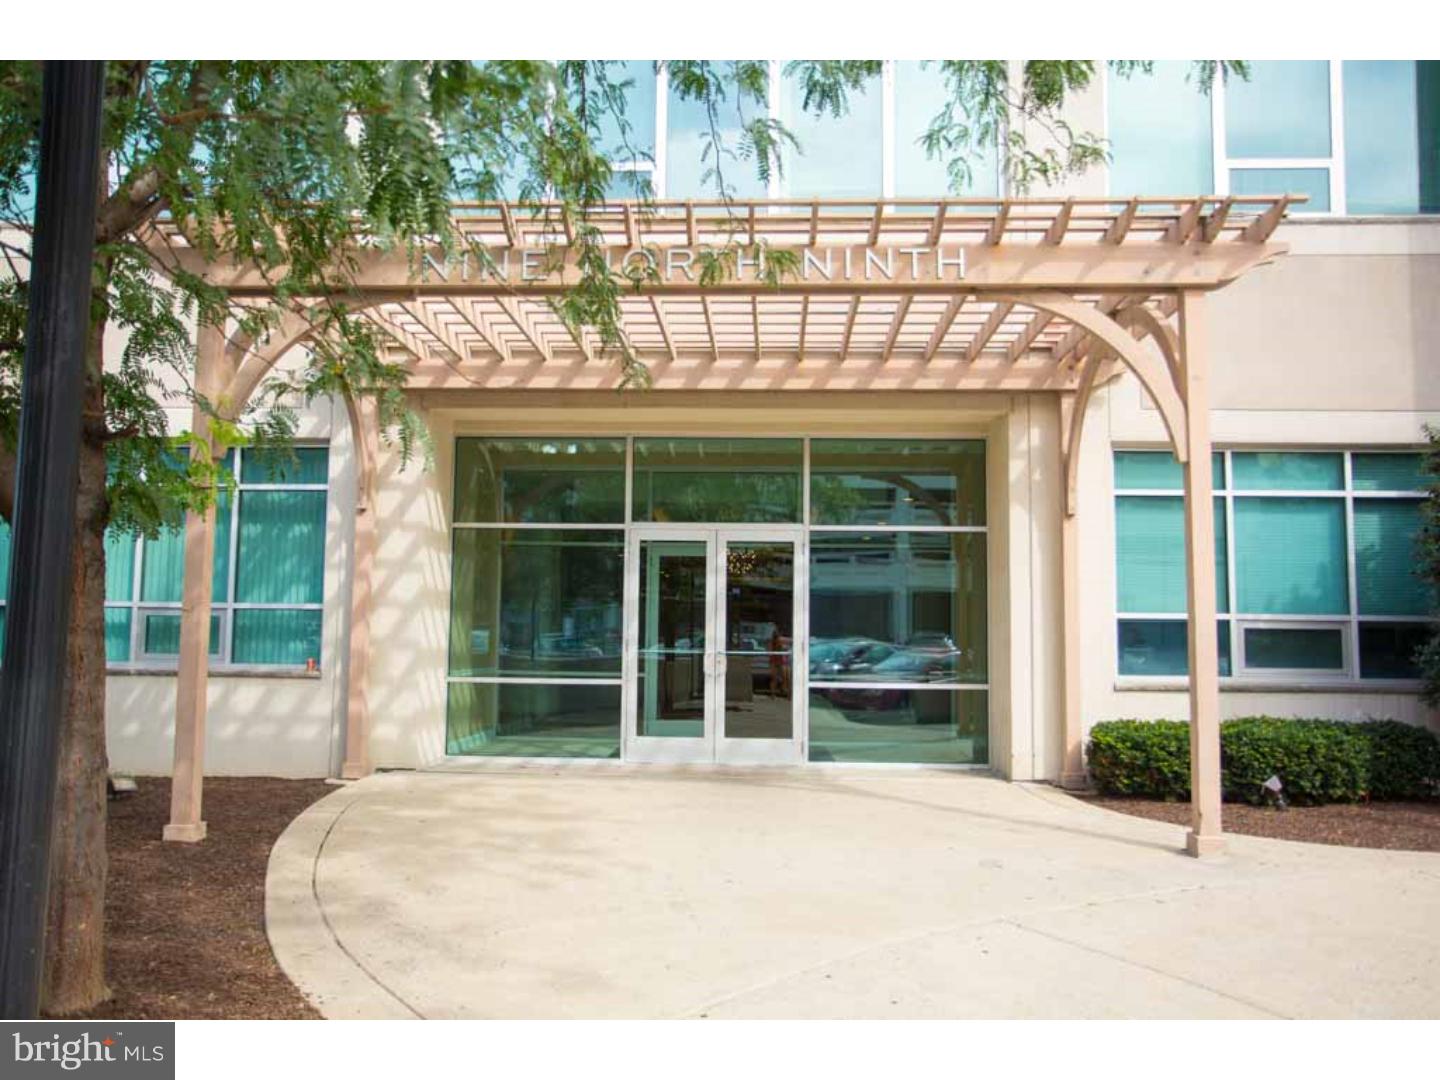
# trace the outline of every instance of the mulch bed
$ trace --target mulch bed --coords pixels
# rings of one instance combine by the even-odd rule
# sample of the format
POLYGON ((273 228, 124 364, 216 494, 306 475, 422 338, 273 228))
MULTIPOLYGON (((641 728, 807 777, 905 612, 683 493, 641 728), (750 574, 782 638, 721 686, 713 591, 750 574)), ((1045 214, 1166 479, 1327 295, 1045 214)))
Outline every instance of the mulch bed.
POLYGON ((154 1019, 313 1019, 319 1016, 281 972, 270 949, 264 928, 264 887, 268 853, 281 832, 304 808, 334 789, 320 781, 255 778, 207 778, 203 804, 209 837, 198 845, 161 842, 161 831, 168 817, 170 782, 161 778, 139 778, 139 792, 109 803, 109 880, 107 888, 107 978, 114 997, 86 1016, 97 1018, 154 1019))
MULTIPOLYGON (((1440 852, 1440 802, 1381 802, 1366 804, 1340 804, 1292 808, 1282 810, 1226 802, 1222 814, 1223 827, 1228 832, 1304 842, 1383 849, 1440 852)), ((1086 796, 1092 804, 1131 815, 1186 825, 1190 822, 1190 805, 1137 798, 1086 796)))

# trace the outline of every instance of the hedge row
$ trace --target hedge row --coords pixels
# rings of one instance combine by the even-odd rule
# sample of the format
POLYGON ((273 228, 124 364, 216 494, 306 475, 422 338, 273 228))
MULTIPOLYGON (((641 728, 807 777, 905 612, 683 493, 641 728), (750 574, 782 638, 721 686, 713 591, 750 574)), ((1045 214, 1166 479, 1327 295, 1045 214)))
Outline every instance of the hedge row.
MULTIPOLYGON (((1262 785, 1272 774, 1280 776, 1287 801, 1298 804, 1434 798, 1440 795, 1440 738, 1430 731, 1395 721, 1346 722, 1314 719, 1283 719, 1259 716, 1221 722, 1222 790, 1226 801, 1263 802, 1262 785)), ((1117 720, 1097 723, 1091 730, 1087 752, 1091 778, 1101 793, 1181 800, 1190 798, 1188 722, 1117 720)))

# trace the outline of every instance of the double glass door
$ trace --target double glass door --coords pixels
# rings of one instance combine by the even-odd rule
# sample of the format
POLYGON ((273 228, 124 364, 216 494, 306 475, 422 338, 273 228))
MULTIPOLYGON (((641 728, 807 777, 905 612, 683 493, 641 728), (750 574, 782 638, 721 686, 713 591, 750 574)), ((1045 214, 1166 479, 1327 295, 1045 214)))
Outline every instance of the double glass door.
POLYGON ((652 762, 793 763, 803 759, 796 685, 799 620, 797 607, 800 535, 798 530, 683 528, 634 528, 628 552, 625 757, 630 760, 652 762))

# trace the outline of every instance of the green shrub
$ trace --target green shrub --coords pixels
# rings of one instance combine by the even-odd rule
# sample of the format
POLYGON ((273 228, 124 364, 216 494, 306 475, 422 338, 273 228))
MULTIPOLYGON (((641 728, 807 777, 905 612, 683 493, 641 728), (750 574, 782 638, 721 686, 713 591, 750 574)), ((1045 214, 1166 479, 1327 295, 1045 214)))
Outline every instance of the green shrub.
POLYGON ((1155 721, 1117 720, 1098 723, 1091 729, 1088 756, 1091 777, 1098 789, 1107 794, 1141 796, 1170 800, 1184 800, 1190 797, 1189 725, 1182 721, 1155 721))
POLYGON ((1348 725, 1356 736, 1366 741, 1369 758, 1370 798, 1378 800, 1415 800, 1435 797, 1440 791, 1440 738, 1428 730, 1400 722, 1388 720, 1348 725))
MULTIPOLYGON (((1272 775, 1280 776, 1287 800, 1299 804, 1358 801, 1365 799, 1422 799, 1440 795, 1440 738, 1425 729, 1393 721, 1353 723, 1326 720, 1249 717, 1221 723, 1222 792, 1226 801, 1262 802, 1261 784, 1272 775)), ((1102 793, 1179 800, 1189 798, 1189 731, 1187 722, 1118 720, 1098 723, 1091 730, 1087 754, 1092 781, 1102 793)))
POLYGON ((1274 774, 1283 782, 1286 799, 1296 805, 1359 801, 1367 796, 1370 778, 1368 743, 1348 730, 1355 725, 1323 721, 1253 717, 1222 722, 1221 730, 1222 789, 1227 800, 1263 803, 1262 784, 1274 774))

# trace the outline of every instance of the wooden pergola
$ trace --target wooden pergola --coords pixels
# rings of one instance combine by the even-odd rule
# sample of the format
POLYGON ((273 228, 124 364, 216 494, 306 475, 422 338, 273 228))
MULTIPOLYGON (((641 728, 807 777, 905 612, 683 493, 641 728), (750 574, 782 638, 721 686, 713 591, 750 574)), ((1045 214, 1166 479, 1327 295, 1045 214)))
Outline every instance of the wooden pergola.
MULTIPOLYGON (((456 204, 452 215, 460 245, 421 254, 359 246, 342 299, 382 329, 410 367, 410 387, 424 392, 612 388, 625 377, 624 349, 604 348, 594 331, 566 324, 553 302, 577 281, 576 237, 601 245, 613 269, 633 280, 620 301, 623 346, 647 367, 654 390, 912 389, 1035 392, 1058 395, 1061 423, 1064 655, 1064 785, 1084 783, 1076 472, 1086 407, 1095 388, 1124 367, 1137 377, 1158 409, 1185 477, 1193 818, 1187 848, 1197 856, 1221 849, 1218 692, 1206 295, 1285 251, 1270 239, 1293 200, 1284 196, 1134 198, 626 202, 594 207, 578 221, 554 205, 456 204)), ((188 517, 170 840, 203 838, 200 803, 214 512, 188 517)), ((344 776, 369 772, 367 688, 370 577, 376 537, 372 503, 378 432, 366 403, 347 402, 360 458, 344 776)), ((315 334, 317 297, 292 301, 269 340, 257 341, 205 327, 200 332, 196 386, 227 418, 238 418, 275 363, 315 334)), ((173 228, 161 225, 146 240, 161 263, 204 276, 241 305, 273 303, 273 282, 248 265, 208 261, 173 228)), ((203 434, 209 421, 197 408, 194 429, 203 434)))

